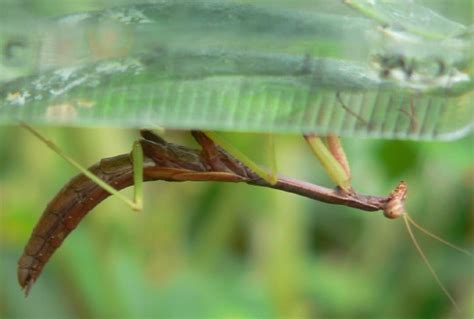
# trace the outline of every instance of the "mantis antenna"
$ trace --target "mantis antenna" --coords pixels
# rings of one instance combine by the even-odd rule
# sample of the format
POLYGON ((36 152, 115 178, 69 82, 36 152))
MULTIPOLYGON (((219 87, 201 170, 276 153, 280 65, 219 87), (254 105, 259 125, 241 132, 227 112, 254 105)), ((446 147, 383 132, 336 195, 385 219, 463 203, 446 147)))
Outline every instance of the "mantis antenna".
POLYGON ((426 230, 415 222, 413 220, 405 210, 404 203, 407 193, 407 186, 403 181, 390 195, 391 198, 387 204, 384 213, 385 217, 392 219, 402 217, 410 238, 420 256, 432 275, 438 285, 450 301, 458 313, 461 313, 461 309, 453 297, 442 282, 418 242, 411 228, 411 224, 427 235, 443 243, 448 246, 469 256, 473 255, 465 250, 456 246, 426 230))

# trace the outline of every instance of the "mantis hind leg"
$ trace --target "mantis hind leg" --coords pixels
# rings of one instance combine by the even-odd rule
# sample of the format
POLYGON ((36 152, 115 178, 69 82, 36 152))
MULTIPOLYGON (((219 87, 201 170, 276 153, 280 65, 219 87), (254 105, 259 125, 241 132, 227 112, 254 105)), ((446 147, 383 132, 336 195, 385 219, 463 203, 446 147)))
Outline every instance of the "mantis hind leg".
POLYGON ((134 193, 133 200, 131 200, 86 168, 80 164, 71 157, 63 152, 59 147, 36 130, 27 124, 21 123, 21 126, 30 132, 48 147, 99 186, 111 194, 119 199, 135 211, 139 211, 142 210, 143 204, 142 196, 143 172, 143 153, 139 142, 134 142, 132 152, 132 158, 134 174, 134 193))

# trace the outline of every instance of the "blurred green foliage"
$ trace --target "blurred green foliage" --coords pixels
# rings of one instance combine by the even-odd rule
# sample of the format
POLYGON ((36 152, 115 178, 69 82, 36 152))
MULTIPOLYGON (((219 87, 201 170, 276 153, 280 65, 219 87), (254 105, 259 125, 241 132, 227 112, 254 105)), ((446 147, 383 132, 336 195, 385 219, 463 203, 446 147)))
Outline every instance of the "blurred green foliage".
MULTIPOLYGON (((25 131, 15 127, 0 127, 0 318, 298 318, 460 318, 417 254, 401 221, 386 220, 381 213, 367 213, 348 208, 328 205, 276 191, 235 184, 205 183, 148 183, 145 190, 145 210, 138 215, 114 198, 105 201, 84 220, 52 258, 26 300, 16 281, 16 263, 34 226, 46 204, 76 171, 25 131)), ((419 223, 445 238, 472 251, 474 239, 474 135, 462 140, 449 143, 419 143, 345 139, 346 150, 351 161, 354 186, 359 192, 386 195, 401 179, 409 183, 408 210, 419 223)), ((42 132, 80 162, 89 165, 101 158, 128 152, 137 134, 131 130, 105 129, 41 128, 42 132)), ((462 318, 474 317, 473 260, 419 233, 419 239, 440 277, 463 309, 462 318)), ((331 184, 300 136, 277 136, 277 157, 281 173, 324 185, 331 184)), ((53 12, 95 8, 104 5, 105 1, 89 0, 83 2, 66 1, 53 12)), ((251 135, 241 135, 237 143, 251 155, 259 158, 260 140, 251 135)), ((194 145, 187 133, 167 132, 164 137, 179 144, 194 145)), ((451 9, 442 12, 450 16, 467 14, 462 8, 439 1, 438 8, 451 9)), ((24 1, 49 13, 51 8, 34 1, 24 1)), ((309 1, 302 0, 297 5, 303 8, 309 1)))

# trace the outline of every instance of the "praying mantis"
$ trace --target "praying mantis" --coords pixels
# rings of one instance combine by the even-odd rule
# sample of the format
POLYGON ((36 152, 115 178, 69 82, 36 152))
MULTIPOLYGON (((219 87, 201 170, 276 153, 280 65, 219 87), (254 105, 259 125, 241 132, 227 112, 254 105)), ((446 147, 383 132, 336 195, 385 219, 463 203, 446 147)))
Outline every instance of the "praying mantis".
MULTIPOLYGON (((87 38, 86 45, 65 45, 64 53, 70 60, 59 61, 51 57, 59 48, 57 43, 41 47, 39 58, 46 67, 40 73, 7 80, 0 88, 3 103, 0 109, 0 122, 24 122, 35 124, 101 125, 107 123, 132 127, 157 127, 191 129, 306 133, 305 137, 338 188, 337 192, 328 194, 351 203, 367 204, 367 200, 358 201, 351 191, 349 166, 336 135, 418 139, 449 139, 465 134, 472 128, 472 93, 473 81, 470 76, 472 69, 471 43, 462 39, 471 35, 461 26, 443 21, 451 34, 424 34, 420 26, 408 20, 403 31, 398 30, 382 4, 373 11, 369 1, 345 1, 352 6, 377 20, 347 19, 347 28, 374 29, 374 35, 380 43, 370 54, 372 65, 329 57, 313 58, 311 54, 319 49, 306 46, 305 38, 311 38, 317 29, 311 22, 313 17, 275 10, 264 10, 257 7, 225 5, 221 7, 211 2, 177 5, 170 4, 126 7, 98 13, 85 13, 62 17, 59 23, 69 30, 78 29, 74 36, 87 38), (140 36, 135 44, 133 35, 152 32, 160 13, 166 11, 186 13, 199 9, 197 17, 215 17, 214 24, 202 24, 199 19, 185 30, 198 26, 195 34, 203 36, 202 47, 191 50, 182 46, 190 37, 186 32, 177 33, 184 38, 171 41, 169 31, 163 31, 163 42, 152 42, 140 36), (280 53, 267 53, 263 44, 249 42, 242 52, 236 50, 247 41, 240 39, 230 44, 214 43, 211 38, 220 32, 228 38, 250 21, 265 21, 266 25, 250 25, 246 31, 249 38, 267 39, 275 34, 275 21, 280 21, 280 28, 287 31, 288 41, 279 45, 291 47, 288 53, 280 47, 280 53), (441 38, 445 40, 438 56, 432 57, 429 49, 417 51, 421 45, 431 46, 441 38), (96 38, 87 28, 77 28, 82 24, 89 26, 94 22, 101 31, 96 38), (125 41, 100 43, 105 39, 112 39, 118 35, 128 36, 125 41), (306 24, 294 30, 287 28, 302 18, 306 24), (143 105, 142 116, 128 105, 143 105), (328 135, 328 146, 324 145, 319 137, 313 134, 328 135), (232 23, 223 24, 228 13, 234 13, 232 23), (458 49, 460 56, 450 56, 453 49, 458 49), (105 25, 99 24, 102 18, 107 18, 105 25), (153 109, 161 103, 168 107, 153 109), (303 50, 304 55, 292 51, 303 50)), ((142 171, 147 179, 241 181, 275 187, 279 185, 274 173, 269 174, 238 155, 214 133, 194 132, 206 155, 202 158, 198 153, 171 146, 145 130, 143 140, 135 145, 132 157, 117 159, 126 168, 109 161, 112 172, 124 170, 128 174, 123 186, 133 183, 138 189, 134 201, 125 200, 135 209, 140 209, 142 171), (161 175, 169 163, 188 170, 177 175, 161 175), (172 154, 162 163, 156 157, 167 150, 172 154), (146 170, 161 164, 161 172, 155 176, 146 170), (145 161, 140 165, 140 147, 144 149, 145 161)), ((36 243, 33 236, 25 256, 20 262, 19 280, 27 292, 44 266, 34 267, 44 243, 36 243)), ((405 185, 401 184, 393 194, 371 207, 381 209, 390 217, 404 216, 405 185)), ((92 168, 99 178, 90 177, 107 191, 94 188, 103 197, 110 193, 121 196, 101 181, 104 175, 92 168)), ((332 16, 322 16, 320 21, 334 21, 332 16)), ((45 263, 53 250, 45 249, 45 263)), ((171 20, 170 25, 184 23, 183 15, 182 21, 171 20)), ((73 226, 54 245, 58 246, 73 226)))

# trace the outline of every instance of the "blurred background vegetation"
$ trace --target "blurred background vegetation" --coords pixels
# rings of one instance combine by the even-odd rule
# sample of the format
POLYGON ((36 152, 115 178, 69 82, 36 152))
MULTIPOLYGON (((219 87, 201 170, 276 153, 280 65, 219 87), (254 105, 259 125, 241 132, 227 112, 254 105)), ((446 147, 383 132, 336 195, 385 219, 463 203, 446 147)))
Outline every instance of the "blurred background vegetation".
MULTIPOLYGON (((259 318, 460 318, 417 254, 401 221, 386 220, 381 213, 367 213, 348 208, 328 205, 280 192, 243 185, 212 183, 147 183, 144 212, 137 214, 112 197, 94 210, 71 235, 52 258, 26 300, 16 281, 16 264, 35 224, 48 202, 76 171, 27 132, 17 127, 0 127, 0 318, 259 318)), ((408 210, 420 224, 447 239, 472 251, 474 240, 474 135, 449 143, 431 143, 345 139, 346 150, 351 160, 354 188, 363 193, 387 195, 401 179, 409 183, 408 210)), ((128 152, 137 135, 135 131, 116 129, 44 128, 40 130, 85 166, 90 165, 102 158, 128 152)), ((473 260, 419 233, 419 240, 442 280, 461 306, 464 318, 474 316, 473 260)), ((332 185, 300 136, 277 136, 277 159, 281 173, 324 185, 332 185)), ((106 1, 65 1, 53 10, 45 1, 24 1, 40 10, 59 12, 99 7, 106 1)), ((249 134, 238 137, 240 145, 252 156, 259 157, 260 140, 249 134)), ((470 9, 439 1, 436 7, 464 22, 470 9)), ((167 132, 164 137, 176 143, 194 146, 187 133, 167 132)))

